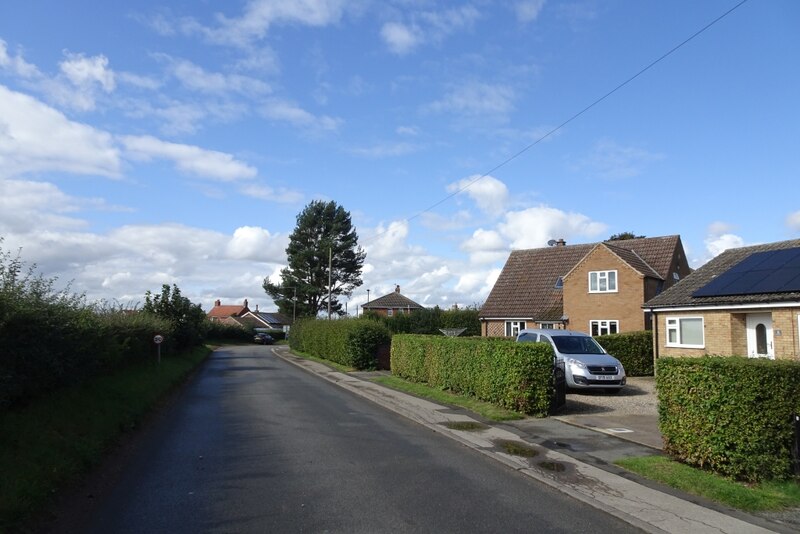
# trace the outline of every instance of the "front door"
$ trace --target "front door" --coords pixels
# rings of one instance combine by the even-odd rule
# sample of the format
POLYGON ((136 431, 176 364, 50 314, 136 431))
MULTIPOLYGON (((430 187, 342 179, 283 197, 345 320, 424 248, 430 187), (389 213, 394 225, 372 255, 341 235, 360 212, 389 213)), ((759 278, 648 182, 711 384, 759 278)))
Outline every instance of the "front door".
POLYGON ((746 320, 748 351, 748 357, 766 357, 774 360, 772 319, 770 313, 760 313, 758 314, 748 314, 746 320))

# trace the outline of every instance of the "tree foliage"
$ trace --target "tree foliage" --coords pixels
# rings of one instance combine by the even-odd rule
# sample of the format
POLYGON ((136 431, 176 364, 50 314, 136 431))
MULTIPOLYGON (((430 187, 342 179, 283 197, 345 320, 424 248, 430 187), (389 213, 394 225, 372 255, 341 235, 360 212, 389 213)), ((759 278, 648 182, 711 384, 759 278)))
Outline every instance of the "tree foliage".
POLYGON ((145 303, 141 312, 155 315, 171 322, 175 328, 176 344, 182 348, 190 347, 198 344, 202 341, 203 331, 206 316, 200 305, 194 304, 187 298, 182 296, 179 288, 175 284, 171 288, 168 284, 164 284, 160 295, 155 295, 147 291, 145 297, 145 303))
POLYGON ((632 232, 620 232, 622 233, 615 234, 609 237, 607 241, 627 240, 632 239, 644 238, 647 236, 641 235, 637 235, 632 232))
POLYGON ((339 297, 351 295, 354 289, 362 285, 361 272, 366 255, 358 244, 358 237, 352 225, 350 214, 335 202, 311 201, 297 217, 297 224, 290 238, 290 242, 286 250, 289 266, 281 270, 281 282, 275 285, 267 277, 262 285, 282 313, 302 317, 312 317, 328 309, 329 283, 329 253, 331 266, 330 308, 333 315, 345 315, 339 297))

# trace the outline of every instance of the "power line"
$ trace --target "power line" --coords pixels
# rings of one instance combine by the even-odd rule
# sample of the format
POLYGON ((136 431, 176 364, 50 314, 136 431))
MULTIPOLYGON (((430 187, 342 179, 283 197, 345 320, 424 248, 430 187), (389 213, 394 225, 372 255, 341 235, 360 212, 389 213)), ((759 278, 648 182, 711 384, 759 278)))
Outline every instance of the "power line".
MULTIPOLYGON (((508 158, 443 198, 412 216, 404 220, 408 222, 413 220, 432 210, 457 195, 468 189, 476 183, 485 178, 516 159, 596 106, 639 77, 649 70, 729 15, 750 0, 742 0, 720 15, 630 77, 549 131, 508 158)), ((365 241, 371 241, 389 232, 389 229, 374 235, 365 241)))

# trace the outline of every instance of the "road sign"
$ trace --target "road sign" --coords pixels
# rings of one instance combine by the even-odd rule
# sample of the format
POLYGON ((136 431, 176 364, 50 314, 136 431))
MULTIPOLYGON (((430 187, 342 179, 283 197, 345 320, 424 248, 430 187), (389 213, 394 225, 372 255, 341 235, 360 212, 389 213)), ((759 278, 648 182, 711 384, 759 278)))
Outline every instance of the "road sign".
POLYGON ((160 344, 164 341, 164 337, 161 335, 156 335, 153 340, 155 344, 160 344))

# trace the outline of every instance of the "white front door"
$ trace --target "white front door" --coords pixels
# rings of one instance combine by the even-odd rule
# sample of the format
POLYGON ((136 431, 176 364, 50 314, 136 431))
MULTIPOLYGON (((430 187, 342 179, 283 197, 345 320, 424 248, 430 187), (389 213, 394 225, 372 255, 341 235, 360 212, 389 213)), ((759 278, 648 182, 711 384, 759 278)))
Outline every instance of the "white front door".
POLYGON ((748 314, 746 320, 748 355, 750 357, 766 357, 774 360, 772 319, 770 313, 761 313, 759 314, 748 314))

